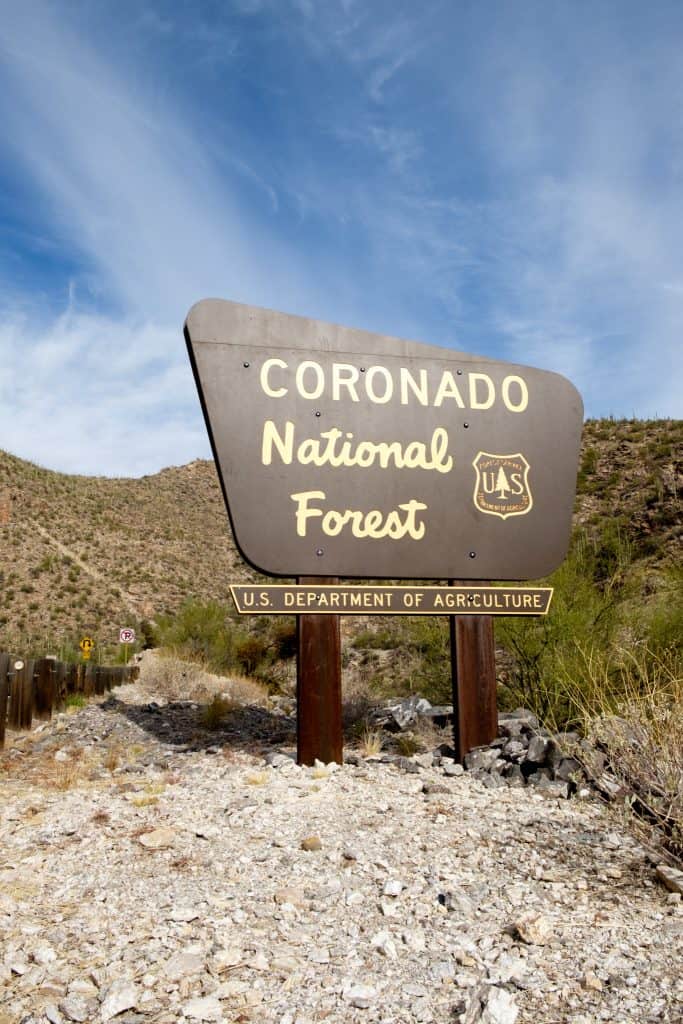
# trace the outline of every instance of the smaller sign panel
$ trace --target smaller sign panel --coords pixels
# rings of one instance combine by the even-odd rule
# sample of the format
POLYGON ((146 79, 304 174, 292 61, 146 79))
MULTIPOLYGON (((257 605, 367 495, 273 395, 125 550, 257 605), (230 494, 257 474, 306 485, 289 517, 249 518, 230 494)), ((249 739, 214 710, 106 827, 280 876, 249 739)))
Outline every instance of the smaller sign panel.
POLYGON ((402 615, 457 615, 544 616, 549 611, 553 587, 433 586, 366 586, 360 587, 349 585, 232 585, 230 589, 237 611, 241 614, 345 614, 402 615))
POLYGON ((119 642, 123 644, 131 644, 135 642, 136 638, 135 630, 131 628, 121 628, 119 631, 119 642))
POLYGON ((79 646, 81 650, 83 660, 89 660, 91 653, 92 649, 94 648, 95 644, 92 638, 85 636, 80 642, 79 646))

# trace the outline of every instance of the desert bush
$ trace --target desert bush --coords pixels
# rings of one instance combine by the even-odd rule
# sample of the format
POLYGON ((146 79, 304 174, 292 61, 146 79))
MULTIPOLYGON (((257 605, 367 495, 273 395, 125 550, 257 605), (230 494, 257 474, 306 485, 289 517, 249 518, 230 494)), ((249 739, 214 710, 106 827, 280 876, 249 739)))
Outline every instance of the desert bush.
POLYGON ((193 700, 201 702, 210 702, 217 696, 238 704, 267 705, 269 698, 266 687, 254 679, 245 677, 238 673, 231 673, 227 676, 217 675, 204 666, 195 662, 184 660, 166 651, 147 651, 141 661, 140 683, 150 691, 167 700, 193 700))
POLYGON ((209 665, 217 671, 227 670, 236 664, 235 653, 235 644, 238 628, 230 619, 230 611, 216 600, 203 602, 189 599, 183 605, 177 615, 161 615, 157 623, 157 635, 161 645, 177 652, 190 660, 198 660, 209 665))
POLYGON ((669 647, 658 653, 641 644, 626 650, 577 649, 582 665, 580 681, 572 672, 565 675, 564 684, 578 725, 591 742, 605 753, 609 770, 624 794, 624 810, 637 831, 653 829, 669 853, 679 861, 683 860, 683 674, 680 653, 669 647))
POLYGON ((434 703, 448 703, 451 698, 450 653, 448 622, 445 617, 420 616, 395 616, 373 629, 372 624, 358 634, 351 642, 354 659, 347 658, 347 666, 351 669, 355 660, 361 662, 357 674, 362 676, 364 685, 375 702, 386 697, 402 696, 418 692, 434 703))
POLYGON ((231 712, 236 706, 235 702, 227 699, 222 694, 216 694, 208 704, 206 704, 202 711, 201 720, 203 726, 208 729, 218 729, 231 712))
POLYGON ((566 677, 581 678, 581 664, 577 651, 582 646, 601 646, 607 649, 614 641, 618 619, 615 575, 620 571, 621 563, 615 563, 615 574, 607 579, 602 574, 607 560, 601 556, 602 547, 581 532, 575 538, 567 559, 548 581, 555 588, 549 616, 538 618, 502 618, 496 622, 496 638, 512 656, 512 667, 504 678, 500 696, 502 707, 527 706, 543 720, 552 719, 563 727, 573 725, 574 710, 565 683, 566 677), (602 586, 595 586, 599 578, 602 586))
POLYGON ((296 648, 296 629, 294 620, 284 622, 263 618, 256 618, 249 622, 240 622, 233 609, 216 601, 201 602, 190 598, 176 615, 163 615, 159 617, 154 633, 159 645, 186 660, 199 662, 215 673, 239 673, 253 676, 277 686, 280 675, 276 663, 294 655, 296 648))

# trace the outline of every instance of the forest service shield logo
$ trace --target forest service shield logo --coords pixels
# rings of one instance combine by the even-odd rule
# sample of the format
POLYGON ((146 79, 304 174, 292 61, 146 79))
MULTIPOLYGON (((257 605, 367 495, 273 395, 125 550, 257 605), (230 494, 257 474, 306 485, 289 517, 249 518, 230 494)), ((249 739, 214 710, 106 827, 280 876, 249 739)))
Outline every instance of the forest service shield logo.
POLYGON ((472 463, 476 472, 476 479, 474 491, 474 505, 483 513, 498 516, 504 519, 513 516, 526 515, 533 506, 533 498, 528 481, 529 463, 521 453, 509 454, 496 454, 480 451, 472 463))

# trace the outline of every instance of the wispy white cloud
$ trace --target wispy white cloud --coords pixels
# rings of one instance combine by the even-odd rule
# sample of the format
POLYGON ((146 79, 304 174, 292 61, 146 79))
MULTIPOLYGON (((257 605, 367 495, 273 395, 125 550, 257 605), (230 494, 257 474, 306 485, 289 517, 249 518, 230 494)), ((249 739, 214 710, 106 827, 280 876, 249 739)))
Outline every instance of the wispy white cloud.
POLYGON ((588 20, 569 7, 495 5, 495 19, 480 7, 340 2, 241 0, 211 16, 179 8, 148 6, 135 22, 135 46, 110 41, 87 3, 60 11, 46 0, 30 0, 6 13, 0 28, 0 102, 6 151, 39 197, 40 212, 12 228, 18 249, 68 258, 76 289, 64 314, 39 286, 24 294, 9 270, 0 287, 5 316, 0 335, 0 445, 68 469, 144 472, 207 451, 180 330, 183 316, 195 299, 215 294, 559 370, 580 385, 589 414, 681 415, 683 260, 678 227, 683 220, 683 75, 675 33, 659 30, 633 6, 630 25, 601 7, 588 20), (202 85, 192 92, 171 67, 180 49, 202 85), (86 415, 78 400, 84 378, 98 405, 86 415))
POLYGON ((175 330, 143 322, 128 322, 99 315, 86 315, 67 311, 47 326, 35 327, 25 313, 6 314, 0 328, 0 446, 53 469, 76 473, 135 476, 154 471, 169 463, 180 464, 210 453, 191 375, 175 330))
MULTIPOLYGON (((47 199, 61 238, 93 261, 109 291, 124 309, 175 319, 200 295, 228 293, 258 300, 264 298, 263 242, 273 251, 275 239, 264 239, 257 225, 242 213, 228 182, 218 176, 201 137, 194 133, 190 120, 173 111, 173 97, 165 100, 144 77, 121 73, 41 3, 14 12, 0 27, 5 69, 3 75, 5 132, 14 154, 47 199)), ((273 261, 267 287, 284 295, 305 289, 291 252, 273 261)))

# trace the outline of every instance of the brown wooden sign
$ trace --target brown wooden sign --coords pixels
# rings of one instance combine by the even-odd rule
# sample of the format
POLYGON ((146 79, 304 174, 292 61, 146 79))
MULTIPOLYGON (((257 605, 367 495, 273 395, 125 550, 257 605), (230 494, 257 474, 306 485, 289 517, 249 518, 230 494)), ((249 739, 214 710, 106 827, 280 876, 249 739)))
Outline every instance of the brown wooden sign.
POLYGON ((543 616, 549 611, 553 587, 421 586, 381 586, 319 585, 305 585, 232 585, 230 589, 237 611, 241 614, 277 615, 282 614, 468 615, 543 616))
POLYGON ((192 308, 185 323, 185 335, 236 543, 244 558, 262 572, 277 576, 337 576, 358 578, 519 580, 542 577, 559 565, 568 547, 582 422, 582 402, 572 384, 556 374, 219 300, 204 300, 192 308))

